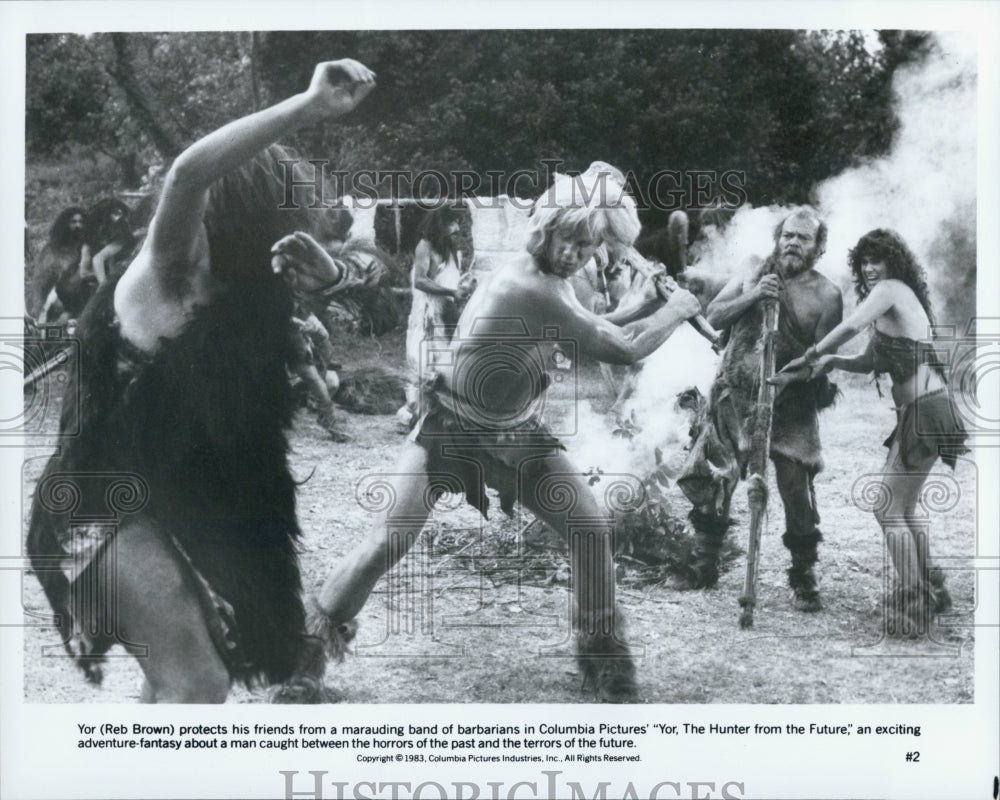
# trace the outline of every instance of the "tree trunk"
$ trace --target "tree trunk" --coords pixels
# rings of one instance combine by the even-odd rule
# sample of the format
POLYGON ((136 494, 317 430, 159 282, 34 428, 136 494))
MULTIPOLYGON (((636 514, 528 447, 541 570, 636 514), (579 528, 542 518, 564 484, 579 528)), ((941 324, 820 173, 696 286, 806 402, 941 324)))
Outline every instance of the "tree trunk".
POLYGON ((262 97, 262 90, 261 86, 259 64, 260 34, 257 30, 250 33, 251 38, 250 55, 250 68, 252 87, 253 111, 255 112, 261 109, 264 104, 262 97))
POLYGON ((136 120, 149 135, 155 147, 165 159, 172 160, 185 149, 188 138, 177 124, 155 99, 152 91, 143 79, 135 61, 131 36, 123 33, 110 33, 115 57, 114 63, 106 67, 109 73, 123 90, 130 108, 136 120))

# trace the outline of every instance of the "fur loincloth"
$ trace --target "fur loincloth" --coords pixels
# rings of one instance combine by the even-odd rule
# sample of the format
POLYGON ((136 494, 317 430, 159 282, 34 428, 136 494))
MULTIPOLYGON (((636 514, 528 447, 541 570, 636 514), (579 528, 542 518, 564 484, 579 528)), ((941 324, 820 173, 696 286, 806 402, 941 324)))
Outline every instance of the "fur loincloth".
POLYGON ((485 430, 482 422, 472 420, 462 413, 463 401, 444 386, 439 376, 434 376, 422 388, 421 400, 424 413, 410 437, 428 453, 427 469, 428 475, 444 477, 446 485, 431 499, 435 501, 442 491, 464 492, 467 501, 486 517, 490 503, 484 489, 488 486, 499 492, 502 511, 512 516, 514 503, 518 498, 518 469, 527 460, 542 457, 564 448, 540 421, 533 418, 518 425, 516 429, 485 430))
MULTIPOLYGON (((295 484, 288 467, 286 429, 291 422, 292 398, 285 367, 295 358, 290 324, 291 300, 279 279, 259 281, 247 280, 196 312, 180 334, 149 356, 137 355, 119 334, 113 308, 113 281, 105 283, 80 320, 81 357, 72 369, 64 401, 64 426, 79 417, 80 436, 67 437, 46 468, 46 476, 61 472, 133 473, 149 485, 148 503, 131 520, 166 531, 198 576, 231 608, 239 644, 222 654, 234 680, 280 682, 291 676, 304 640, 305 630, 296 542, 299 532, 295 511, 295 484)), ((35 496, 28 539, 28 553, 41 566, 47 556, 64 556, 74 539, 68 517, 45 510, 35 496)), ((57 570, 38 570, 38 576, 57 615, 67 615, 74 577, 57 570)), ((82 497, 78 507, 99 506, 106 501, 90 483, 81 486, 95 495, 82 497)), ((90 658, 104 654, 114 642, 106 637, 93 641, 90 658)), ((72 622, 63 620, 64 637, 72 622)))
POLYGON ((964 445, 967 438, 967 433, 958 415, 948 389, 944 388, 919 396, 915 401, 897 409, 897 425, 883 444, 890 449, 895 441, 899 440, 899 453, 897 457, 897 465, 907 468, 913 468, 917 459, 939 456, 945 464, 954 469, 959 454, 969 452, 964 445))

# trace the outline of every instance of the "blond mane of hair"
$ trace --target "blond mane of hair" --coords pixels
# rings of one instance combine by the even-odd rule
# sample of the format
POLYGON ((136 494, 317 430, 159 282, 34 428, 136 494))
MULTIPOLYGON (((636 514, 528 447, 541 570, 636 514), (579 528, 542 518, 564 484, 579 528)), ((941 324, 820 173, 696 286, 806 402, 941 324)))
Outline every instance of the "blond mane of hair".
POLYGON ((558 230, 568 235, 585 232, 592 240, 604 242, 612 261, 629 249, 637 237, 641 228, 634 200, 625 189, 625 178, 621 171, 604 162, 593 162, 583 174, 575 176, 557 174, 551 187, 536 200, 530 212, 530 226, 526 250, 537 258, 544 259, 553 230, 558 230))

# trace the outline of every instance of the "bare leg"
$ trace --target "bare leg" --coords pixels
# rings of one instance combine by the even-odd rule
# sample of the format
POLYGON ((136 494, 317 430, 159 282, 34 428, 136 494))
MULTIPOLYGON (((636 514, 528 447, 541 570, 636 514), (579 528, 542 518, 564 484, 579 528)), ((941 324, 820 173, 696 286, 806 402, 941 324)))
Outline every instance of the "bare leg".
POLYGON ((394 499, 392 506, 378 518, 369 534, 334 569, 324 583, 316 599, 319 611, 336 624, 349 622, 361 611, 378 580, 406 554, 420 533, 432 509, 428 504, 426 493, 428 485, 426 452, 419 446, 411 443, 406 445, 387 480, 394 499))
POLYGON ((927 458, 911 468, 904 468, 898 461, 898 446, 894 443, 884 469, 884 479, 888 500, 886 507, 877 511, 876 516, 885 535, 895 569, 904 587, 913 588, 922 580, 930 564, 929 545, 926 540, 926 531, 922 530, 914 514, 921 490, 935 459, 927 458))
POLYGON ((930 555, 926 526, 920 526, 918 517, 914 514, 921 490, 935 459, 928 457, 912 467, 904 467, 898 460, 898 444, 894 443, 888 457, 884 472, 884 482, 887 495, 887 505, 876 512, 898 580, 900 593, 899 611, 911 618, 913 632, 925 631, 931 603, 935 610, 951 603, 942 584, 940 590, 942 597, 939 604, 929 585, 930 555))
POLYGON ((618 702, 635 698, 634 664, 624 639, 624 625, 615 605, 615 583, 610 520, 599 508, 581 472, 561 453, 554 456, 533 460, 525 464, 521 472, 520 497, 523 504, 548 524, 568 538, 572 570, 572 586, 574 607, 573 626, 577 635, 578 658, 587 683, 592 684, 604 700, 618 702))
MULTIPOLYGON (((389 501, 365 538, 334 567, 316 596, 307 600, 307 629, 322 642, 329 658, 340 661, 356 630, 354 618, 363 608, 379 579, 408 552, 416 540, 433 508, 434 496, 428 496, 427 453, 419 446, 408 442, 378 493, 389 501)), ((326 664, 321 657, 316 658, 311 655, 300 666, 293 678, 276 692, 272 700, 279 703, 329 702, 333 696, 322 684, 326 664)))
POLYGON ((189 584, 190 578, 179 556, 153 528, 140 523, 123 526, 115 540, 117 567, 114 587, 117 600, 117 623, 122 640, 149 647, 146 656, 132 648, 146 679, 142 694, 142 702, 171 703, 221 703, 226 699, 230 684, 230 676, 212 641, 196 593, 189 584))

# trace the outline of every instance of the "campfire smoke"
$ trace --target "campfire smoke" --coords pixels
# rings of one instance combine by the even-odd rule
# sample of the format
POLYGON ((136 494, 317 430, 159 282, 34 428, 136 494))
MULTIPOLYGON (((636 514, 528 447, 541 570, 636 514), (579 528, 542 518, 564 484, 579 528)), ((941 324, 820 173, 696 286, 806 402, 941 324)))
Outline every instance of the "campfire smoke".
MULTIPOLYGON (((900 129, 889 155, 852 168, 816 187, 814 201, 829 227, 827 250, 816 267, 844 291, 846 314, 856 305, 846 256, 850 247, 867 231, 879 227, 893 227, 908 242, 927 272, 938 324, 955 324, 961 333, 975 312, 976 242, 976 41, 969 35, 938 33, 925 60, 897 71, 894 86, 900 129)), ((677 393, 695 385, 706 397, 718 365, 718 357, 688 326, 682 326, 661 348, 646 360, 633 397, 624 407, 624 416, 636 426, 632 438, 617 436, 595 412, 581 408, 580 433, 569 446, 577 464, 646 477, 656 467, 654 449, 660 449, 667 464, 682 460, 690 416, 675 407, 677 393)), ((789 212, 789 208, 743 206, 724 229, 707 229, 694 268, 720 278, 742 270, 752 257, 764 257, 773 249, 773 228, 789 212)))
MULTIPOLYGON (((880 227, 894 228, 905 240, 927 272, 937 322, 954 325, 962 332, 975 313, 977 160, 976 155, 976 101, 977 69, 975 39, 971 34, 937 33, 928 56, 921 63, 900 69, 894 80, 895 103, 901 126, 889 155, 845 172, 817 188, 818 204, 829 225, 828 251, 818 267, 845 289, 851 282, 846 260, 847 249, 869 230, 880 227)), ((853 307, 853 292, 849 292, 846 307, 853 307)))

